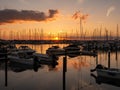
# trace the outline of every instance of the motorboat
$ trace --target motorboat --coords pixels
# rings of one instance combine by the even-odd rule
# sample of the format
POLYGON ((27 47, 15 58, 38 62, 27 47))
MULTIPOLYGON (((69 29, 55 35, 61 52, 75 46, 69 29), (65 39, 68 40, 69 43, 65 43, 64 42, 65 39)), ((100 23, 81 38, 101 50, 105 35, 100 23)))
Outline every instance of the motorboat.
POLYGON ((80 50, 80 47, 79 46, 74 44, 71 44, 63 48, 67 51, 71 51, 71 50, 75 51, 76 50, 80 50))
POLYGON ((36 51, 27 46, 20 46, 19 48, 18 46, 18 50, 19 52, 23 52, 23 51, 28 54, 32 54, 36 52, 36 51))
POLYGON ((8 56, 8 58, 10 61, 19 63, 29 65, 33 65, 34 64, 34 60, 33 57, 24 52, 16 51, 15 52, 11 52, 8 56))
POLYGON ((31 70, 38 71, 38 67, 39 69, 40 65, 32 66, 34 65, 28 65, 20 63, 13 62, 9 62, 9 64, 8 64, 11 70, 17 73, 18 72, 22 72, 27 70, 31 70))
POLYGON ((80 53, 80 47, 79 46, 74 44, 71 44, 65 47, 62 48, 65 50, 65 54, 69 56, 73 56, 81 54, 80 53))
POLYGON ((51 47, 46 50, 46 54, 51 55, 49 56, 53 55, 60 56, 60 55, 64 55, 65 54, 65 50, 61 48, 58 46, 53 46, 51 47))
POLYGON ((47 54, 35 53, 32 55, 37 58, 36 59, 39 61, 40 64, 49 64, 57 62, 55 61, 58 60, 58 57, 54 55, 50 56, 47 54))
POLYGON ((91 72, 96 71, 98 76, 101 77, 105 77, 106 78, 118 80, 119 79, 120 81, 120 69, 112 68, 108 68, 100 64, 98 64, 95 69, 92 69, 91 72))
POLYGON ((97 52, 95 51, 88 51, 82 50, 81 52, 80 50, 80 55, 84 55, 91 56, 97 56, 97 52))
POLYGON ((10 53, 18 50, 15 44, 8 44, 6 48, 7 48, 7 52, 10 53))
POLYGON ((114 86, 120 87, 120 79, 116 79, 103 77, 95 75, 96 74, 91 73, 91 75, 95 80, 97 84, 101 85, 102 84, 106 84, 114 86))

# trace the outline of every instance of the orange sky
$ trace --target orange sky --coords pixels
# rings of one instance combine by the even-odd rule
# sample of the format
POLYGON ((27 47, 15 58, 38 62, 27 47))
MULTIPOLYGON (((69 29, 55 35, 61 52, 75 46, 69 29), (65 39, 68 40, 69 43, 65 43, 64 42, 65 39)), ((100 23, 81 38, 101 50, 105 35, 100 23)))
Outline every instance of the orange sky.
POLYGON ((88 14, 88 17, 84 20, 82 21, 83 31, 82 35, 86 37, 90 36, 94 36, 93 35, 94 32, 95 36, 100 36, 100 27, 101 29, 101 35, 104 36, 106 31, 105 32, 105 27, 107 31, 108 29, 109 36, 111 32, 111 36, 116 36, 116 32, 117 24, 119 25, 120 20, 119 17, 120 12, 118 8, 119 8, 119 6, 120 0, 114 0, 116 1, 111 0, 107 1, 103 0, 90 0, 92 1, 86 0, 65 0, 67 1, 61 0, 62 1, 53 0, 53 2, 49 2, 49 0, 41 1, 43 0, 34 0, 34 2, 31 0, 16 0, 8 5, 8 0, 4 1, 1 1, 0 6, 1 6, 0 11, 1 18, 0 19, 0 38, 5 39, 30 39, 30 35, 34 39, 38 37, 39 40, 41 34, 41 30, 43 30, 43 33, 44 39, 53 39, 60 37, 73 36, 77 37, 81 36, 80 26, 80 22, 79 18, 75 20, 72 17, 75 13, 79 11, 84 15, 88 14), (7 12, 11 13, 9 14, 11 15, 7 14, 4 15, 5 9, 6 11, 5 5, 7 8, 7 12), (35 32, 37 32, 37 36, 33 36, 36 35, 35 32))

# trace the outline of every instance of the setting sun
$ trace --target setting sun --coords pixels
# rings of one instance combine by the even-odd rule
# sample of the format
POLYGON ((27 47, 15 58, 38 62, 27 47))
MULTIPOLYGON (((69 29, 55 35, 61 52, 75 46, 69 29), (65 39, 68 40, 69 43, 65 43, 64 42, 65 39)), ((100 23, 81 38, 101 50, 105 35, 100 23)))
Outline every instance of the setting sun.
POLYGON ((59 40, 59 38, 58 37, 54 37, 53 40, 59 40))

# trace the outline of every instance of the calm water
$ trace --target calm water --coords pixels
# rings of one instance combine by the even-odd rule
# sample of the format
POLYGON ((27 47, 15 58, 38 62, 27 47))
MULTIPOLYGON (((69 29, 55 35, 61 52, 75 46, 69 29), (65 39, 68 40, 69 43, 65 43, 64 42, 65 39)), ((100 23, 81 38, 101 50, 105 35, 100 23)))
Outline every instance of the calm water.
MULTIPOLYGON (((90 69, 91 69, 95 68, 96 64, 96 58, 91 56, 78 56, 73 58, 69 57, 67 57, 67 71, 65 74, 63 71, 63 57, 65 56, 61 56, 58 61, 58 65, 55 66, 57 67, 53 67, 50 65, 41 65, 41 68, 40 66, 37 72, 36 72, 31 68, 26 68, 21 65, 22 66, 15 64, 10 64, 12 63, 8 62, 9 67, 8 68, 8 85, 9 86, 5 87, 5 82, 4 77, 5 79, 4 67, 4 63, 2 62, 0 62, 0 90, 119 90, 120 88, 120 87, 119 87, 105 83, 97 84, 95 78, 94 78, 89 74, 91 74, 90 69)), ((117 59, 116 56, 115 52, 112 52, 111 55, 111 67, 118 68, 120 68, 120 62, 119 57, 120 59, 120 54, 118 51, 118 55, 117 59)), ((27 45, 30 47, 34 49, 38 52, 41 53, 45 53, 47 48, 48 48, 53 45, 45 44, 47 45, 27 45)), ((108 59, 107 54, 106 52, 99 52, 98 57, 99 63, 103 64, 103 65, 107 66, 108 59)), ((60 47, 63 47, 67 45, 61 45, 59 44, 60 47)), ((96 72, 92 73, 96 75, 96 72)), ((21 45, 16 45, 19 46, 21 45)))

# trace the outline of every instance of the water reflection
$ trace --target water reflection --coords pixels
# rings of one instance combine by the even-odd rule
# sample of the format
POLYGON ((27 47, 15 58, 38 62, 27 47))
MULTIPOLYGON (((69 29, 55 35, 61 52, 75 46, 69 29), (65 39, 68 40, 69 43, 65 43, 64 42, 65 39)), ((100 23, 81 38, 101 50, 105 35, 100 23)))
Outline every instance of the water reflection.
POLYGON ((46 65, 48 67, 48 71, 51 71, 55 69, 58 64, 57 62, 51 63, 44 63, 37 65, 32 65, 34 66, 22 64, 15 62, 9 62, 8 64, 8 68, 14 72, 19 73, 17 72, 22 72, 28 70, 32 70, 36 72, 39 70, 37 69, 43 69, 46 65))
MULTIPOLYGON (((6 71, 4 71, 5 73, 5 86, 8 86, 8 78, 9 80, 8 76, 9 78, 8 71, 12 71, 11 70, 16 73, 20 73, 24 71, 31 70, 35 70, 33 71, 38 72, 38 70, 41 66, 43 70, 43 66, 42 67, 43 64, 38 65, 40 66, 36 65, 33 65, 33 66, 19 63, 15 62, 13 62, 9 61, 9 63, 6 59, 5 62, 0 62, 0 68, 3 67, 1 68, 6 71), (4 69, 4 68, 5 68, 6 69, 4 69)), ((49 71, 51 71, 55 68, 58 63, 57 64, 55 63, 50 64, 52 63, 47 64, 49 63, 43 65, 47 65, 48 65, 49 71)))
MULTIPOLYGON (((26 90, 24 89, 33 90, 90 90, 88 89, 95 90, 119 90, 119 86, 117 87, 113 87, 110 83, 108 87, 107 84, 105 84, 97 85, 94 78, 90 76, 90 70, 91 68, 95 68, 96 64, 96 58, 91 56, 82 56, 74 55, 71 57, 72 56, 67 56, 67 71, 66 73, 65 65, 63 59, 64 56, 59 57, 59 59, 57 64, 40 64, 40 65, 37 72, 35 72, 33 67, 24 66, 24 65, 13 64, 12 62, 8 62, 8 86, 10 87, 7 87, 8 90, 26 90), (15 78, 15 77, 19 77, 20 78, 15 78)), ((116 58, 116 53, 112 51, 111 56, 111 67, 118 68, 120 68, 119 57, 120 59, 120 52, 117 52, 117 59, 116 58)), ((52 46, 48 44, 44 44, 42 45, 27 45, 37 51, 38 53, 42 53, 45 54, 48 47, 52 46)), ((98 52, 98 63, 100 64, 104 64, 102 65, 107 66, 108 59, 107 56, 107 52, 98 52)), ((4 62, 0 62, 0 73, 1 77, 0 80, 0 90, 6 90, 6 88, 3 88, 1 86, 5 86, 3 85, 4 81, 4 62)), ((59 44, 60 47, 62 47, 66 45, 63 45, 59 44)), ((102 80, 101 83, 104 83, 102 80)), ((21 46, 19 45, 18 45, 16 46, 21 46)))
POLYGON ((13 71, 17 73, 18 72, 22 72, 28 70, 32 70, 37 71, 40 66, 40 65, 36 67, 34 66, 22 64, 14 62, 9 62, 9 64, 8 64, 10 69, 13 71))

